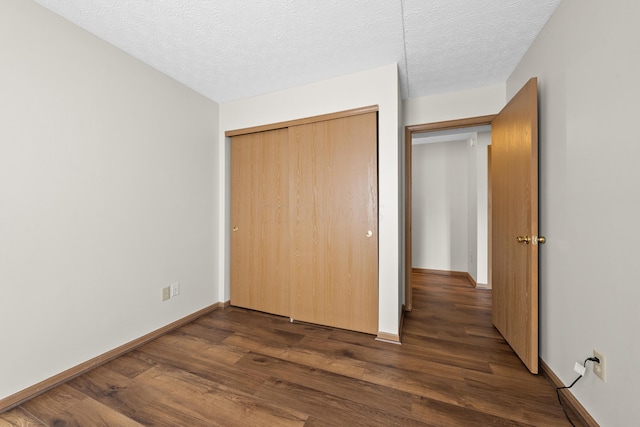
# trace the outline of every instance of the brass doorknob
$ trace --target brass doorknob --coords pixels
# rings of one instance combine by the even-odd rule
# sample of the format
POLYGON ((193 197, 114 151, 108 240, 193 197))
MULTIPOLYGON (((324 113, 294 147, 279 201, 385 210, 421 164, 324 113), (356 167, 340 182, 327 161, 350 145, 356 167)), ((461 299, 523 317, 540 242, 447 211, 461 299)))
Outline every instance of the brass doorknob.
POLYGON ((370 230, 368 230, 366 234, 366 237, 371 237, 373 234, 374 233, 370 230))
POLYGON ((233 232, 237 232, 238 231, 238 227, 236 226, 235 225, 232 229, 233 232))
POLYGON ((546 243, 546 238, 543 236, 531 236, 533 237, 525 236, 517 236, 517 240, 519 243, 523 243, 527 244, 532 243, 533 245, 542 244, 546 243))

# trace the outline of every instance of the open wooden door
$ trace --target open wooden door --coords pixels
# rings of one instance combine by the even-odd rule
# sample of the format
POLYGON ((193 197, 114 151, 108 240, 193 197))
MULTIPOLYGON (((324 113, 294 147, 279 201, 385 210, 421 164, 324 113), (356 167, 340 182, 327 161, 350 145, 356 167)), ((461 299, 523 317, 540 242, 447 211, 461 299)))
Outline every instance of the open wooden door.
POLYGON ((538 136, 537 79, 533 78, 525 85, 493 120, 490 174, 491 190, 491 268, 493 304, 492 317, 495 326, 532 373, 538 374, 538 244, 542 242, 538 237, 538 136))

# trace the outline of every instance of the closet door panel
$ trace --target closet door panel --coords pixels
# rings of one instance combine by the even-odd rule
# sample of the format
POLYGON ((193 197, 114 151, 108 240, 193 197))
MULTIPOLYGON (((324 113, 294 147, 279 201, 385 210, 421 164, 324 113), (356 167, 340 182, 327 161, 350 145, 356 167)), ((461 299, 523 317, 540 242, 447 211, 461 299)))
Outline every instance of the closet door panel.
POLYGON ((289 224, 289 166, 288 129, 280 129, 232 137, 231 145, 231 238, 230 293, 232 305, 282 315, 289 316, 290 290, 289 281, 290 269, 289 224))
POLYGON ((293 319, 369 333, 377 334, 378 314, 377 153, 377 113, 360 115, 290 127, 289 136, 292 157, 290 169, 292 222, 291 243, 293 259, 292 273, 291 314, 293 319))

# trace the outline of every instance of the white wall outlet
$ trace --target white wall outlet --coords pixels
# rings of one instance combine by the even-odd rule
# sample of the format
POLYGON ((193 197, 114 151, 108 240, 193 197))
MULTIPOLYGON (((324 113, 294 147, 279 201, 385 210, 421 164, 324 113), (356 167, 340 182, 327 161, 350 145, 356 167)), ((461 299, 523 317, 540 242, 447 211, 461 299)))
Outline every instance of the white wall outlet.
POLYGON ((171 295, 171 288, 167 286, 168 287, 164 287, 161 289, 161 293, 162 301, 166 301, 166 300, 170 299, 171 295))
POLYGON ((593 372, 599 377, 600 377, 603 382, 606 382, 606 359, 604 355, 595 349, 593 351, 593 356, 598 358, 601 363, 593 362, 593 372))
POLYGON ((178 282, 171 284, 171 295, 172 297, 176 296, 180 294, 180 283, 178 282))

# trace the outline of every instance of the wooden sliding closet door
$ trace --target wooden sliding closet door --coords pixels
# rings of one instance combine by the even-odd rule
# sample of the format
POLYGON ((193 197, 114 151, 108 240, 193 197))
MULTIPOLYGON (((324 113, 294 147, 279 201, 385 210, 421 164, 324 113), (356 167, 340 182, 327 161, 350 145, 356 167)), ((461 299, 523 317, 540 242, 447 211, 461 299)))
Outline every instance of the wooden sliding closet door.
POLYGON ((292 319, 376 334, 378 324, 378 225, 377 158, 377 113, 369 113, 290 127, 289 138, 292 157, 290 168, 292 204, 291 219, 292 223, 291 244, 293 259, 292 274, 291 315, 292 319))
POLYGON ((230 296, 232 305, 282 315, 289 316, 290 287, 289 206, 289 166, 288 129, 280 129, 270 131, 234 136, 231 142, 231 235, 230 296))

